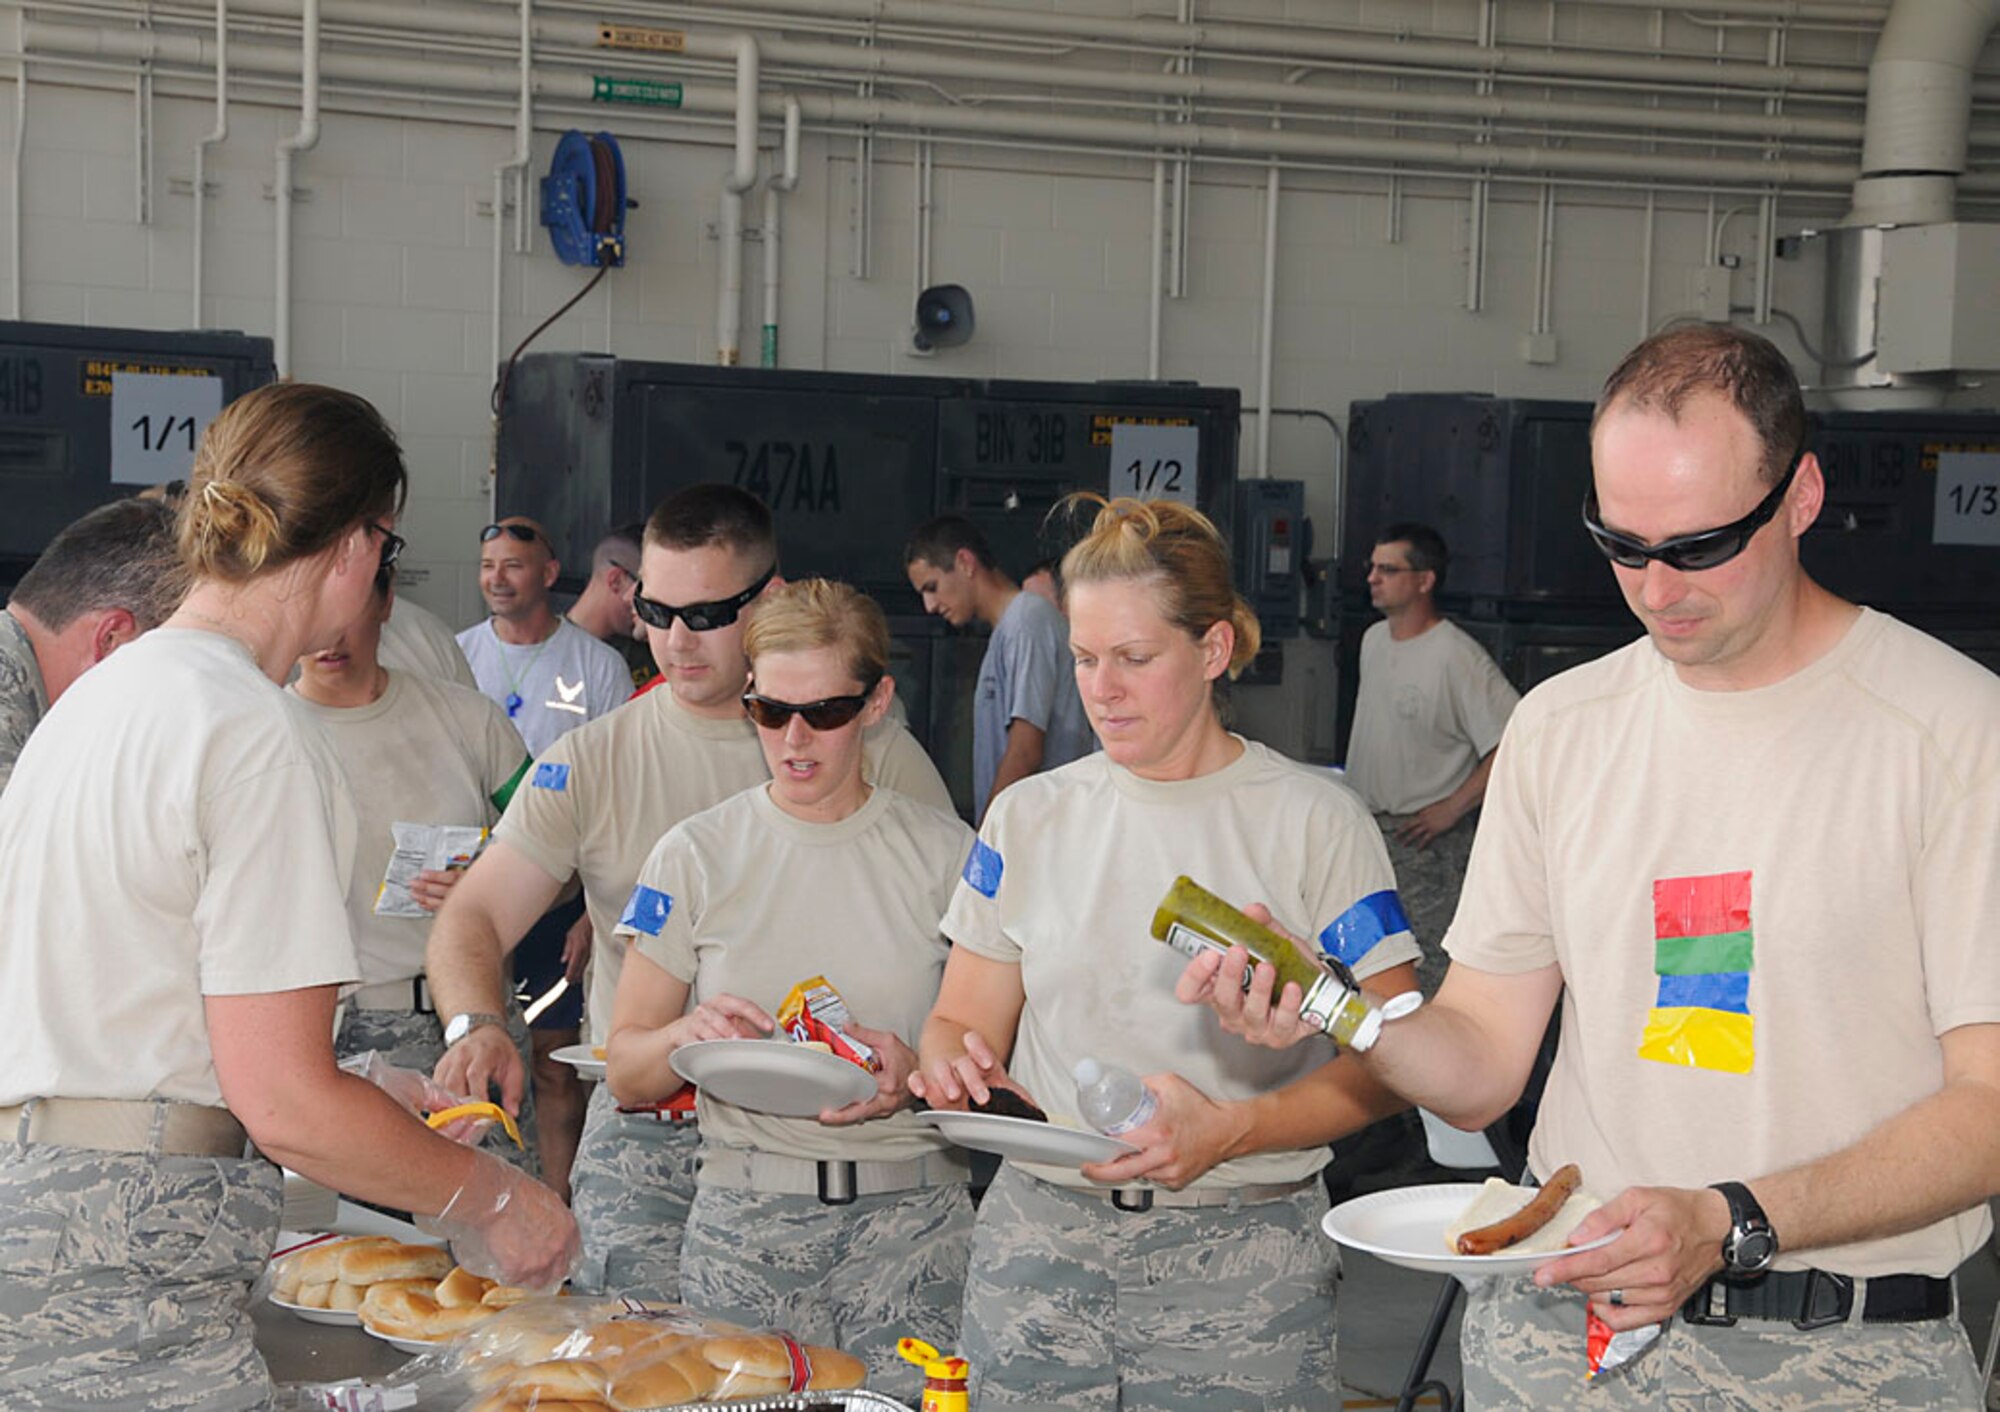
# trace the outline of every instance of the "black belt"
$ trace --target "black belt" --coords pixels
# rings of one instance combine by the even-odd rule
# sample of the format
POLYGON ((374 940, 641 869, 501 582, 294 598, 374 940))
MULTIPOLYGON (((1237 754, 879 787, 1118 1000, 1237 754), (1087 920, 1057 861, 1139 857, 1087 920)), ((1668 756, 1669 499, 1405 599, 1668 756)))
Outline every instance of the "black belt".
MULTIPOLYGON (((1716 1277, 1697 1289, 1681 1308, 1681 1317, 1689 1325, 1729 1327, 1742 1318, 1790 1322, 1803 1331, 1848 1322, 1854 1306, 1855 1278, 1810 1268, 1799 1272, 1773 1272, 1742 1283, 1716 1277)), ((1915 1323, 1949 1317, 1954 1307, 1951 1280, 1906 1274, 1866 1278, 1861 1319, 1865 1323, 1915 1323)))

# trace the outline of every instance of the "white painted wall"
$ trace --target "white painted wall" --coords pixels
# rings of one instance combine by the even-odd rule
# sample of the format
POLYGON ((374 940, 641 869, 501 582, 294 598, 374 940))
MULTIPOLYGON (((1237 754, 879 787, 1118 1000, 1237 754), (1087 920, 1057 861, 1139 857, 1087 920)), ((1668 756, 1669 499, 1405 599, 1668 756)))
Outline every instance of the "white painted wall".
MULTIPOLYGON (((853 141, 807 134, 801 188, 785 207, 783 364, 837 370, 1090 379, 1145 376, 1151 163, 940 145, 936 153, 933 280, 966 284, 978 300, 978 337, 925 363, 901 353, 912 307, 910 144, 882 139, 877 150, 871 280, 853 279, 853 141)), ((297 160, 295 374, 349 388, 375 401, 402 436, 413 477, 405 563, 420 576, 409 592, 457 623, 480 615, 473 569, 487 494, 492 171, 512 147, 501 121, 423 120, 327 112, 320 146, 297 160)), ((1552 318, 1559 359, 1547 367, 1524 363, 1519 346, 1533 319, 1537 188, 1495 187, 1484 310, 1465 310, 1469 186, 1461 180, 1404 182, 1398 238, 1391 242, 1388 182, 1375 176, 1287 173, 1281 216, 1275 404, 1323 408, 1344 421, 1350 400, 1419 389, 1584 398, 1641 331, 1644 192, 1561 189, 1552 318)), ((0 192, 0 216, 22 201, 25 319, 172 329, 189 323, 193 148, 212 120, 207 101, 163 96, 155 105, 153 223, 137 224, 134 102, 129 89, 74 86, 35 73, 20 192, 0 192)), ((728 157, 719 128, 689 124, 683 140, 625 139, 631 191, 643 203, 628 219, 631 262, 540 338, 536 350, 587 349, 647 358, 708 362, 714 355, 717 190, 728 157)), ((1196 167, 1187 295, 1165 309, 1163 374, 1255 393, 1263 208, 1262 173, 1253 167, 1196 167)), ((272 146, 294 114, 238 99, 228 142, 210 154, 205 321, 258 334, 273 328, 272 146)), ((1652 321, 1685 308, 1718 212, 1700 195, 1662 192, 1653 224, 1652 321)), ((539 230, 532 255, 506 255, 504 340, 510 347, 588 277, 559 265, 539 230)), ((1332 450, 1324 424, 1279 418, 1273 433, 1273 472, 1306 479, 1322 552, 1331 552, 1332 450)), ((1776 302, 1817 328, 1819 269, 1812 258, 1777 265, 1776 302)), ((754 361, 761 315, 758 248, 747 248, 743 347, 754 361)), ((1745 256, 1735 298, 1749 302, 1755 218, 1736 219, 1723 249, 1745 256)), ((556 134, 536 134, 534 175, 545 169, 556 134)), ((0 101, 0 151, 11 139, 12 103, 0 101)), ((1790 208, 1780 228, 1834 213, 1790 208)), ((1603 13, 1568 7, 1588 27, 1613 23, 1603 13)), ((621 110, 603 109, 603 125, 618 130, 621 110)))

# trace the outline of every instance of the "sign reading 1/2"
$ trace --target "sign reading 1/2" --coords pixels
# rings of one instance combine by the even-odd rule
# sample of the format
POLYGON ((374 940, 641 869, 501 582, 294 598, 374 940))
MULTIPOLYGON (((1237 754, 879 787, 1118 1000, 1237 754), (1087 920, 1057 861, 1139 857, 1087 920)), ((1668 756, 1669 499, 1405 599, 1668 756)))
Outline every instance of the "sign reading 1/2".
POLYGON ((111 400, 111 481, 117 484, 150 485, 188 477, 201 435, 222 407, 223 379, 211 376, 197 377, 118 372, 113 374, 111 400))
POLYGON ((1195 506, 1199 483, 1199 427, 1184 425, 1151 425, 1121 421, 1112 427, 1109 494, 1115 496, 1171 500, 1195 506))
POLYGON ((1933 543, 2000 547, 2000 454, 1990 453, 1949 452, 1938 455, 1933 543))

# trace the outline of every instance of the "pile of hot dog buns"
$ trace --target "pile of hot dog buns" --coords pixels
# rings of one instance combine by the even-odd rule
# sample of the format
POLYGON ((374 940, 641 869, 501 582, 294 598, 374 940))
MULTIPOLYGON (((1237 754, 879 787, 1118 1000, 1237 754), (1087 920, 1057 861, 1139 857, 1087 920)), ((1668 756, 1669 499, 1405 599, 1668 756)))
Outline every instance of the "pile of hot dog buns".
POLYGON ((527 1291, 479 1278, 455 1266, 448 1251, 434 1246, 402 1243, 387 1237, 359 1237, 313 1245, 274 1262, 272 1294, 278 1301, 308 1308, 355 1312, 363 1326, 382 1335, 421 1341, 441 1341, 527 1296, 527 1291))

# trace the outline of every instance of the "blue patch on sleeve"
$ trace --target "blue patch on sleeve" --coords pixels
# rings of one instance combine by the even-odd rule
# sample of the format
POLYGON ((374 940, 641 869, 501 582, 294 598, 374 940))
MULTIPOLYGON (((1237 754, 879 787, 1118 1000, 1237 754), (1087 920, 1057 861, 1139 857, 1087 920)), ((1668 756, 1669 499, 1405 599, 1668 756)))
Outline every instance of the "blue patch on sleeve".
POLYGON ((1658 1008, 1693 1007, 1749 1014, 1748 995, 1750 977, 1748 972, 1719 972, 1660 976, 1656 1004, 1658 1008))
POLYGON ((547 763, 540 763, 535 766, 531 781, 531 787, 556 791, 566 791, 571 768, 569 764, 547 763))
POLYGON ((619 920, 618 926, 658 937, 674 905, 671 895, 639 884, 634 890, 619 920))
POLYGON ((1318 942, 1324 953, 1351 967, 1360 961, 1374 946, 1387 937, 1409 931, 1409 923, 1397 893, 1392 889, 1385 889, 1361 898, 1319 933, 1318 942))
POLYGON ((962 872, 963 880, 976 891, 990 899, 995 898, 1004 870, 1004 861, 1001 855, 981 839, 975 839, 962 872))

